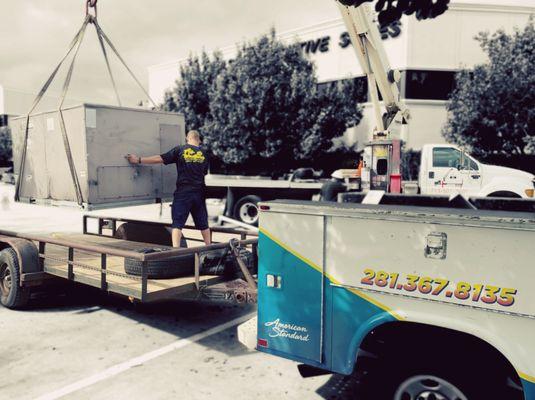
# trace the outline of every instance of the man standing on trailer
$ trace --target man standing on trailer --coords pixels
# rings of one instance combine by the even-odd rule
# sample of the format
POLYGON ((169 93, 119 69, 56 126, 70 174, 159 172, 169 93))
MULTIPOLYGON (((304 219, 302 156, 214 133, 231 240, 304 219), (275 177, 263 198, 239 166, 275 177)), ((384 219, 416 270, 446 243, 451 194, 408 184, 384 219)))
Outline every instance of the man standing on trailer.
POLYGON ((211 244, 211 234, 208 225, 208 217, 205 198, 205 176, 208 171, 208 159, 205 151, 200 147, 201 141, 199 132, 191 129, 186 136, 186 145, 178 146, 163 154, 146 157, 142 157, 132 154, 125 156, 131 164, 167 164, 175 163, 178 173, 172 208, 172 239, 173 247, 180 247, 183 228, 190 212, 193 218, 196 228, 200 230, 206 246, 211 244))

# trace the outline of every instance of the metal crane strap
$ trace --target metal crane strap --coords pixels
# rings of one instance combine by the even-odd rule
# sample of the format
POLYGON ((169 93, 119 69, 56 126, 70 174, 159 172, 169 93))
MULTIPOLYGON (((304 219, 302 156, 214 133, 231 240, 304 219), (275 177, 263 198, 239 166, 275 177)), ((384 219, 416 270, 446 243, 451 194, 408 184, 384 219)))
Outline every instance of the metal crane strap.
POLYGON ((24 178, 24 169, 26 162, 29 132, 30 117, 54 80, 59 70, 65 61, 74 50, 74 54, 69 67, 62 89, 60 100, 58 106, 58 111, 63 141, 73 184, 78 205, 83 206, 83 196, 72 154, 63 115, 63 106, 71 81, 75 63, 88 24, 93 24, 95 28, 99 42, 117 101, 118 105, 122 106, 116 83, 113 74, 106 49, 106 44, 108 45, 152 104, 154 108, 158 108, 156 104, 135 75, 121 56, 111 41, 104 32, 98 23, 96 16, 96 0, 93 5, 89 0, 86 4, 86 16, 81 27, 69 45, 68 49, 39 92, 26 116, 26 121, 24 138, 19 171, 19 178, 17 181, 15 193, 15 200, 19 202, 24 178), (88 11, 89 7, 95 7, 95 15, 91 15, 88 11))

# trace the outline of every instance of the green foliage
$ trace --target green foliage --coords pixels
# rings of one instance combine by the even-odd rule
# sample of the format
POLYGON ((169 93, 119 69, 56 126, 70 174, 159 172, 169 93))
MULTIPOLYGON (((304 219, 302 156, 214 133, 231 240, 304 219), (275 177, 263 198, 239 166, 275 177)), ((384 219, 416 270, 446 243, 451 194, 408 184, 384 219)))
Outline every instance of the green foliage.
POLYGON ((9 165, 12 157, 12 146, 10 130, 7 126, 3 126, 5 127, 0 127, 0 166, 5 166, 9 165))
POLYGON ((535 31, 534 22, 531 18, 524 30, 516 30, 511 36, 500 30, 494 34, 480 33, 477 38, 489 59, 489 63, 478 65, 472 70, 463 70, 456 75, 456 86, 448 105, 449 117, 442 134, 447 140, 468 147, 473 154, 483 158, 500 154, 510 156, 535 154, 535 75, 533 71, 535 64, 535 31))
POLYGON ((304 57, 299 45, 286 45, 275 38, 275 31, 251 43, 245 44, 238 49, 236 57, 230 62, 224 62, 218 52, 210 59, 204 52, 200 59, 192 55, 180 70, 180 79, 172 92, 167 94, 165 104, 166 110, 183 112, 186 116, 187 128, 199 128, 214 157, 228 165, 240 165, 261 164, 268 170, 286 170, 305 164, 324 153, 333 150, 333 140, 342 136, 346 129, 359 123, 362 113, 356 102, 358 90, 364 90, 352 81, 329 85, 320 91, 314 72, 314 65, 304 57))
POLYGON ((210 96, 216 77, 225 69, 227 65, 219 52, 215 52, 211 58, 203 51, 200 57, 191 55, 187 60, 185 64, 180 67, 180 78, 176 81, 176 86, 173 90, 166 93, 163 106, 166 111, 174 111, 184 113, 187 128, 201 130, 209 122, 210 116, 210 96))

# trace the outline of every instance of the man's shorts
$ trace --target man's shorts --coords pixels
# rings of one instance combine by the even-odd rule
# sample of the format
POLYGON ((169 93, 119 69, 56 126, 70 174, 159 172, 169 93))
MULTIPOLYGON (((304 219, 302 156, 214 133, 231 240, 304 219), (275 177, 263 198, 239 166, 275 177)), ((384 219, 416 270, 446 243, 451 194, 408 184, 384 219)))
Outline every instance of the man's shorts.
POLYGON ((196 229, 203 230, 208 228, 208 217, 204 192, 203 190, 196 190, 194 191, 177 191, 174 195, 174 200, 172 204, 172 227, 175 228, 182 229, 185 225, 189 214, 191 213, 196 229))

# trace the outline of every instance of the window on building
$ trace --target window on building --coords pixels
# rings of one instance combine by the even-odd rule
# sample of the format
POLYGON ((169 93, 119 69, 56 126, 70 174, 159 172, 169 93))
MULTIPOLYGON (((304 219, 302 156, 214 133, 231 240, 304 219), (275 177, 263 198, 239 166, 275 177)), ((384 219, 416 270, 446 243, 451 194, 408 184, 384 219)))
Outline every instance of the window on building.
POLYGON ((401 82, 402 92, 402 97, 408 99, 446 100, 448 99, 452 90, 453 90, 455 73, 454 71, 439 71, 417 70, 407 70, 402 72, 402 78, 401 82))
POLYGON ((8 124, 8 115, 4 114, 0 114, 0 127, 7 126, 8 124))
POLYGON ((318 84, 317 87, 320 93, 323 93, 334 85, 336 85, 342 82, 351 82, 353 86, 353 90, 356 102, 359 103, 363 103, 368 101, 368 97, 367 92, 368 92, 367 77, 358 77, 354 78, 343 80, 324 82, 318 84))

